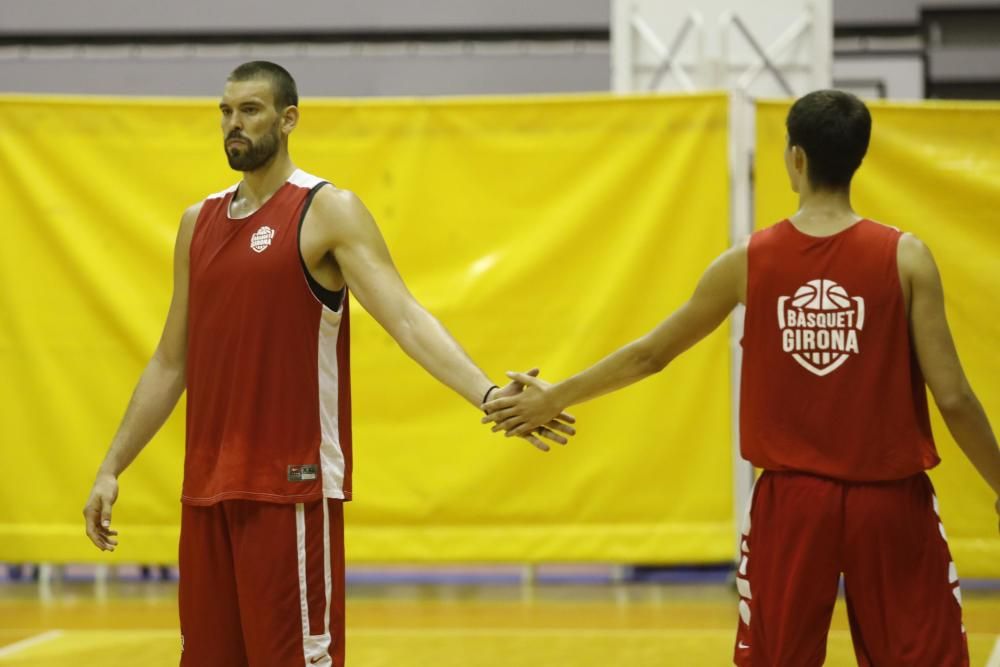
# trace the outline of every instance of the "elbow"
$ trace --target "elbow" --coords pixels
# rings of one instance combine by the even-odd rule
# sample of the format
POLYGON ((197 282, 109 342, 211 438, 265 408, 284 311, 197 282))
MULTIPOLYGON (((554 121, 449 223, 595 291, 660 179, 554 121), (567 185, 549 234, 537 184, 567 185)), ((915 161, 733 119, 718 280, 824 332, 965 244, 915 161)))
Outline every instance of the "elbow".
POLYGON ((977 399, 971 388, 966 386, 939 394, 935 394, 935 402, 943 417, 947 417, 964 413, 975 407, 977 403, 977 399))
POLYGON ((161 372, 183 376, 186 370, 186 351, 171 351, 158 347, 154 352, 152 358, 152 362, 156 364, 161 372))
POLYGON ((637 345, 635 351, 635 366, 641 376, 644 377, 658 373, 665 369, 669 362, 665 355, 656 353, 657 351, 642 345, 637 345))
POLYGON ((421 346, 421 339, 419 335, 421 329, 415 317, 407 314, 388 324, 386 330, 404 352, 408 355, 415 358, 418 354, 418 350, 421 346))

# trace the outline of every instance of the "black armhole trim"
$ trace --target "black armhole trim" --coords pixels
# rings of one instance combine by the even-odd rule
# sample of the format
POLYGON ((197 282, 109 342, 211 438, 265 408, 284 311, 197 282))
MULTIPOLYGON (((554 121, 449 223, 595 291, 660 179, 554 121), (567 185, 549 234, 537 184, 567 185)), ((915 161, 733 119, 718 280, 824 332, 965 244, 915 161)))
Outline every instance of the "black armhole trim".
POLYGON ((346 286, 338 291, 329 290, 318 283, 311 274, 301 254, 301 234, 303 223, 313 199, 318 191, 324 186, 330 183, 323 181, 312 188, 305 199, 297 229, 297 250, 302 270, 311 292, 325 306, 335 312, 341 308, 346 291, 346 286))

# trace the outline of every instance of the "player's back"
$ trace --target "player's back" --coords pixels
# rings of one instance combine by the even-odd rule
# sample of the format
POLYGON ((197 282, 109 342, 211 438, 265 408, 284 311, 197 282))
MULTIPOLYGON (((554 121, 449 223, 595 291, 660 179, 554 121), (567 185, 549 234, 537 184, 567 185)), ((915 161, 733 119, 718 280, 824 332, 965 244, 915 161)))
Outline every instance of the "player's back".
POLYGON ((938 460, 931 434, 924 381, 911 346, 907 313, 895 258, 900 231, 865 219, 832 236, 814 237, 803 233, 787 220, 752 235, 748 248, 747 305, 743 342, 744 351, 741 388, 741 444, 743 456, 759 467, 772 470, 796 470, 841 479, 863 481, 900 479, 937 465, 938 460))

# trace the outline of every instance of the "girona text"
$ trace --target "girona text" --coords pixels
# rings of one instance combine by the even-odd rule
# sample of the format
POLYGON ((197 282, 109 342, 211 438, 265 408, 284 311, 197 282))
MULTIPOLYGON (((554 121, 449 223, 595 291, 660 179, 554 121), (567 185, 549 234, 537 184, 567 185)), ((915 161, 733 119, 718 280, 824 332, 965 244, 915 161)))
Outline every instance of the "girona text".
POLYGON ((785 352, 805 352, 809 351, 830 352, 859 352, 857 333, 855 329, 841 330, 783 329, 782 334, 782 347, 785 352))

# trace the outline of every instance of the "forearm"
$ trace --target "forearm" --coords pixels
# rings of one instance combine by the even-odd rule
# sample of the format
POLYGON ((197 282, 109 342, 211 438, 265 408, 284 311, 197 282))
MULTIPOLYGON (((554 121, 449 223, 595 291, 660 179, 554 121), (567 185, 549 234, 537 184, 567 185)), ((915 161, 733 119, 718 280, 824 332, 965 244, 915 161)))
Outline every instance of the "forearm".
POLYGON ((944 405, 939 404, 940 411, 950 432, 959 446, 976 469, 991 487, 996 495, 1000 498, 1000 450, 986 414, 981 404, 974 394, 969 392, 960 399, 944 405))
POLYGON ((129 402, 126 412, 97 474, 109 474, 118 477, 136 457, 168 418, 185 388, 185 375, 183 365, 169 365, 154 355, 142 374, 129 402))
POLYGON ((590 400, 634 383, 665 368, 665 363, 654 355, 644 340, 640 339, 624 346, 595 364, 586 370, 552 386, 554 402, 564 409, 570 406, 590 400))
MULTIPOLYGON (((556 398, 561 409, 601 396, 636 382, 661 371, 674 359, 713 331, 724 320, 735 305, 733 300, 706 296, 697 290, 694 298, 687 302, 650 332, 606 357, 590 368, 554 386, 556 398)), ((701 286, 698 290, 710 290, 701 286)))
POLYGON ((471 359, 461 346, 435 317, 421 307, 415 307, 402 319, 399 330, 394 336, 405 353, 413 359, 438 380, 459 394, 478 409, 486 392, 493 383, 488 377, 471 359))

